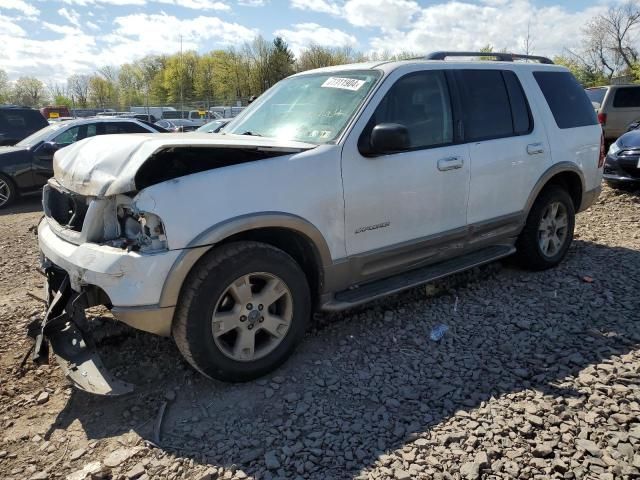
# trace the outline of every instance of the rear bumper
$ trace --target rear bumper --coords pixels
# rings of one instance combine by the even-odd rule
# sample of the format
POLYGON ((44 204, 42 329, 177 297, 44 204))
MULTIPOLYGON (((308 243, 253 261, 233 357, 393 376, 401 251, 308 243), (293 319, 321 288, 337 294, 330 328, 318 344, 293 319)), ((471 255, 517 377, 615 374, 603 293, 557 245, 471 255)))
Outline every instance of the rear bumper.
POLYGON ((160 307, 163 288, 175 261, 180 256, 181 251, 166 251, 154 254, 142 254, 108 246, 87 243, 76 245, 58 237, 44 218, 38 228, 38 240, 44 263, 43 267, 54 266, 66 272, 69 277, 70 287, 75 293, 97 288, 107 296, 109 305, 117 319, 138 329, 165 336, 169 336, 175 305, 160 307))

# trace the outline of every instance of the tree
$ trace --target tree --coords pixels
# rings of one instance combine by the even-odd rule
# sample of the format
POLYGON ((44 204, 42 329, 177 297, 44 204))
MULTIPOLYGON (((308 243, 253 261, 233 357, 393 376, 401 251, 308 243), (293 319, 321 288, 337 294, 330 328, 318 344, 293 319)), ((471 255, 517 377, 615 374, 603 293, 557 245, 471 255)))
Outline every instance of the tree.
POLYGON ((142 90, 144 82, 141 70, 132 64, 125 64, 121 66, 118 74, 119 96, 121 105, 125 106, 136 105, 141 105, 143 97, 142 90))
POLYGON ((215 75, 216 71, 215 66, 216 60, 212 53, 208 53, 199 58, 197 69, 195 83, 195 92, 198 97, 205 99, 206 106, 207 110, 211 105, 212 100, 215 96, 215 85, 216 87, 215 75))
POLYGON ((526 35, 523 40, 523 44, 522 47, 525 55, 531 55, 533 50, 533 47, 534 43, 531 31, 531 23, 530 19, 527 23, 527 28, 526 35))
POLYGON ((554 57, 552 62, 567 67, 576 78, 581 85, 588 87, 603 85, 609 83, 609 79, 604 75, 602 71, 596 68, 569 52, 569 55, 563 55, 554 57))
POLYGON ((92 105, 99 107, 103 109, 111 105, 115 92, 114 86, 105 78, 99 75, 92 75, 89 79, 88 99, 92 105))
POLYGON ((614 5, 609 8, 606 14, 599 14, 589 23, 584 31, 586 37, 584 58, 590 63, 592 68, 601 70, 610 78, 625 71, 631 71, 638 60, 638 52, 635 46, 636 34, 640 25, 640 9, 635 2, 626 2, 626 3, 614 5))
POLYGON ((343 64, 350 63, 362 59, 362 55, 357 53, 350 47, 333 48, 321 46, 312 43, 301 53, 297 61, 297 71, 303 71, 311 69, 343 64))
POLYGON ((60 84, 56 82, 47 84, 47 89, 49 96, 52 101, 53 105, 62 106, 73 107, 73 102, 69 95, 68 90, 66 84, 60 84))
POLYGON ((89 88, 89 84, 90 76, 82 74, 74 74, 67 79, 67 86, 70 95, 75 104, 83 108, 86 108, 88 104, 89 88))
POLYGON ((267 78, 268 85, 271 86, 286 77, 294 73, 295 58, 287 43, 280 37, 276 37, 273 42, 273 47, 269 63, 269 68, 267 78))
POLYGON ((20 77, 15 83, 12 94, 12 102, 14 103, 31 107, 39 107, 46 99, 46 92, 44 84, 38 79, 34 77, 20 77))
POLYGON ((4 70, 0 69, 0 103, 5 103, 8 101, 11 94, 11 86, 8 80, 8 76, 4 70))

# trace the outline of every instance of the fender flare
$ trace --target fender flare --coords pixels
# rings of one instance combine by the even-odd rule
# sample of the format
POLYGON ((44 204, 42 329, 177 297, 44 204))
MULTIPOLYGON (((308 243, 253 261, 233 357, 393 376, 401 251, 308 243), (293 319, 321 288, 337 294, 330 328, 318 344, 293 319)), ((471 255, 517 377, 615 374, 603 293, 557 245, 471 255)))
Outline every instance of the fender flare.
MULTIPOLYGON (((582 196, 584 196, 586 189, 586 185, 583 172, 577 164, 567 161, 563 161, 553 165, 543 173, 534 186, 526 202, 524 211, 526 220, 533 205, 533 204, 542 190, 552 178, 558 174, 569 172, 577 174, 580 179, 582 192, 582 196)), ((580 209, 579 205, 576 212, 580 209)))
POLYGON ((280 228, 290 230, 307 238, 315 250, 321 269, 333 263, 328 245, 324 237, 317 227, 303 218, 293 214, 282 212, 261 212, 253 214, 238 216, 212 226, 194 238, 181 253, 172 266, 167 276, 163 286, 159 304, 160 307, 171 307, 176 305, 183 284, 188 274, 199 259, 207 252, 217 244, 233 235, 263 228, 280 228))

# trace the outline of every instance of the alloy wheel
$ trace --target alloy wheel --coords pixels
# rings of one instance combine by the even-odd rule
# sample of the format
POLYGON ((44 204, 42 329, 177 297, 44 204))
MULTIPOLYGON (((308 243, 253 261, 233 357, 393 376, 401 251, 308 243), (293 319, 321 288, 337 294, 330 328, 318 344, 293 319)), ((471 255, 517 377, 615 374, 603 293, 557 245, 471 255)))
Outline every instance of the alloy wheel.
POLYGON ((293 298, 291 292, 285 283, 275 275, 264 272, 246 274, 237 279, 228 286, 216 303, 212 319, 212 332, 215 343, 222 353, 233 360, 244 362, 254 361, 267 355, 279 346, 289 330, 293 317, 293 298))
POLYGON ((560 202, 551 202, 545 209, 541 218, 538 230, 538 240, 541 252, 547 257, 554 257, 562 248, 567 238, 568 232, 568 213, 566 207, 560 202))
POLYGON ((10 196, 10 187, 7 182, 0 178, 0 207, 4 206, 9 200, 10 196))

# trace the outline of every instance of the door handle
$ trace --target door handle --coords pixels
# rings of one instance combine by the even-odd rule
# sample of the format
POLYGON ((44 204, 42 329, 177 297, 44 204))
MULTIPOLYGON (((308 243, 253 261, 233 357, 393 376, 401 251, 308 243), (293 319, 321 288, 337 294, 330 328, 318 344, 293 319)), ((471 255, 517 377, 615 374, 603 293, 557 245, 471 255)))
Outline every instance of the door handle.
POLYGON ((438 160, 437 165, 439 171, 447 171, 462 168, 464 162, 463 158, 457 157, 451 157, 438 160))
POLYGON ((544 148, 542 143, 533 143, 527 145, 527 152, 530 156, 531 155, 539 154, 544 152, 544 148))

